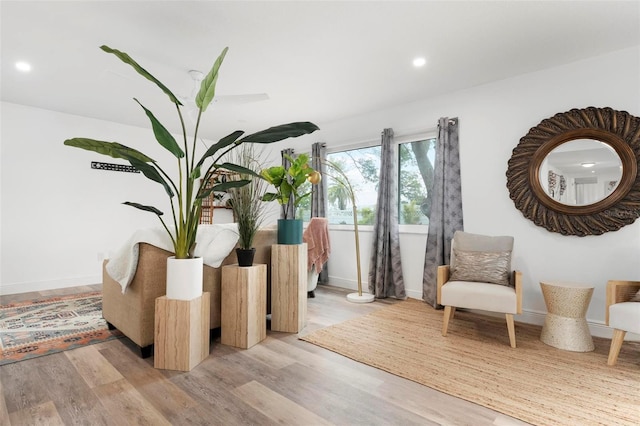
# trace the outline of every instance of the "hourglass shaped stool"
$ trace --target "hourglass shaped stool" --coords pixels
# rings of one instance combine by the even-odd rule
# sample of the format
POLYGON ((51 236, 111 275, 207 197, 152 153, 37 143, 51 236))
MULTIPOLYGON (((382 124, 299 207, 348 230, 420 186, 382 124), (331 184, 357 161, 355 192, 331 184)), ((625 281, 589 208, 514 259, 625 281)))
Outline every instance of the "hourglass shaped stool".
POLYGON ((593 286, 577 283, 553 281, 540 282, 540 284, 548 312, 546 316, 540 339, 543 343, 563 350, 579 352, 588 352, 594 350, 594 344, 586 320, 586 313, 594 290, 593 286))

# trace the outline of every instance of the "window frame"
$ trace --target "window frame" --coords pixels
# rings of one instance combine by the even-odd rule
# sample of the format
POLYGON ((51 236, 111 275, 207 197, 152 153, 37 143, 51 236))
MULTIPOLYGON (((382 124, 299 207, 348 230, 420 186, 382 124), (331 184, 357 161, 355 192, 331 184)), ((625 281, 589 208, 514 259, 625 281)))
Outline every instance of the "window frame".
MULTIPOLYGON (((398 173, 398 186, 400 181, 400 170, 398 162, 399 160, 399 145, 408 143, 432 139, 437 139, 437 128, 434 128, 425 130, 396 134, 393 143, 395 152, 394 159, 398 173)), ((327 146, 327 155, 348 151, 379 146, 380 146, 379 140, 366 140, 361 142, 353 143, 332 147, 327 146)), ((422 234, 426 235, 428 232, 428 225, 406 224, 402 224, 398 223, 400 234, 422 234)), ((344 224, 333 224, 329 223, 329 229, 337 231, 354 231, 354 225, 344 224)), ((373 232, 373 225, 366 225, 358 224, 359 232, 373 232)), ((400 200, 398 195, 398 208, 400 205, 400 200)))
POLYGON ((437 144, 437 135, 434 130, 433 135, 425 136, 423 134, 401 137, 393 141, 397 145, 396 156, 396 164, 398 171, 398 220, 400 229, 400 233, 417 233, 424 234, 428 233, 428 225, 416 224, 400 224, 401 206, 401 201, 399 193, 400 189, 400 175, 401 171, 399 162, 400 150, 399 151, 400 145, 430 140, 434 140, 437 144), (416 232, 409 232, 414 231, 416 232))

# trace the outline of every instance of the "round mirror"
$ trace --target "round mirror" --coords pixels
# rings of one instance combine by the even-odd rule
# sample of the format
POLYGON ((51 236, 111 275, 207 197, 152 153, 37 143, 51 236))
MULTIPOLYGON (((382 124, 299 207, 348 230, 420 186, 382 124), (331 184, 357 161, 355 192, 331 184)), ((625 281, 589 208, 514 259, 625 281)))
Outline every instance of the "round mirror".
POLYGON ((611 146, 603 142, 590 139, 580 139, 563 143, 555 148, 543 159, 539 169, 538 179, 547 196, 565 205, 574 206, 590 205, 598 202, 611 195, 618 186, 622 176, 622 162, 619 156, 611 146))
POLYGON ((575 109, 544 120, 521 139, 509 162, 507 173, 507 184, 511 199, 524 216, 548 230, 566 235, 597 235, 618 229, 635 221, 640 215, 640 178, 638 171, 640 160, 640 119, 625 112, 606 108, 575 109))

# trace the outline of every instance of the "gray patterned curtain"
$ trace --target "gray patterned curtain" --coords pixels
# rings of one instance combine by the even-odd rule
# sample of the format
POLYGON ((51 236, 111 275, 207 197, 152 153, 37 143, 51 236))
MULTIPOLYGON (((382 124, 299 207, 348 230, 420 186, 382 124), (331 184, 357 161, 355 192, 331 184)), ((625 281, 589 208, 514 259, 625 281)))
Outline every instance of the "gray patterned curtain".
MULTIPOLYGON (((286 217, 295 219, 294 215, 294 208, 293 199, 289 199, 289 202, 285 205, 281 206, 281 214, 280 218, 283 219, 286 217)), ((284 157, 285 154, 292 157, 294 155, 294 151, 292 148, 288 148, 281 151, 282 160, 282 164, 285 169, 289 168, 291 164, 289 160, 284 157)))
POLYGON ((434 173, 433 194, 431 206, 423 276, 423 300, 437 308, 436 285, 437 266, 448 264, 450 260, 451 240, 456 230, 463 230, 463 217, 461 191, 458 130, 459 126, 457 118, 451 119, 446 117, 439 120, 434 173))
POLYGON ((369 292, 377 298, 395 297, 403 300, 406 296, 401 265, 398 217, 398 197, 397 170, 395 150, 393 144, 393 129, 385 129, 382 133, 381 150, 381 162, 377 203, 377 212, 374 227, 374 237, 368 279, 369 292))
MULTIPOLYGON (((327 196, 326 161, 326 144, 318 142, 312 145, 311 167, 315 170, 320 171, 323 177, 320 184, 313 186, 311 198, 311 217, 326 217, 327 205, 327 196)), ((323 267, 319 275, 318 282, 321 283, 328 283, 328 275, 329 261, 323 267)))

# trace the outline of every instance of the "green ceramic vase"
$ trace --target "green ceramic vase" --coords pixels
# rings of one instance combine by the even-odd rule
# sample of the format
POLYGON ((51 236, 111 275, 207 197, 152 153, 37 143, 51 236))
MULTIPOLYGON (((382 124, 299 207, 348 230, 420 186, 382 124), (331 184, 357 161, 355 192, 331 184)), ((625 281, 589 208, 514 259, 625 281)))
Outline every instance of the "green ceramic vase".
POLYGON ((277 226, 277 240, 278 244, 292 245, 295 244, 302 244, 303 228, 303 223, 301 219, 278 219, 277 226))

